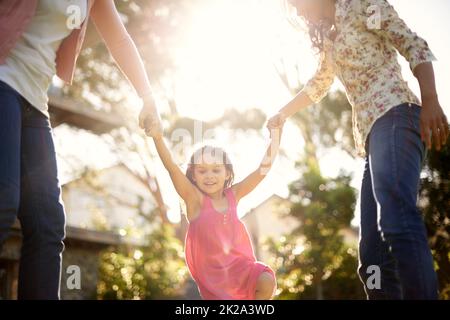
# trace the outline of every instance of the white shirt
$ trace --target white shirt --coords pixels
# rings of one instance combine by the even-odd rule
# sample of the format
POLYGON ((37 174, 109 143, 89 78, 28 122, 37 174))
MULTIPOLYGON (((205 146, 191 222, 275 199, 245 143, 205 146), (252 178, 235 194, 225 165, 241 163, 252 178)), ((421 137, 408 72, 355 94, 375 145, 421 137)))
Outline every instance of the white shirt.
POLYGON ((6 59, 4 64, 0 65, 0 80, 6 83, 14 89, 32 105, 48 117, 48 96, 47 92, 51 83, 53 77, 56 73, 56 52, 63 39, 65 38, 72 32, 73 28, 79 27, 86 17, 87 7, 87 0, 39 0, 35 14, 15 46, 11 51, 6 59))

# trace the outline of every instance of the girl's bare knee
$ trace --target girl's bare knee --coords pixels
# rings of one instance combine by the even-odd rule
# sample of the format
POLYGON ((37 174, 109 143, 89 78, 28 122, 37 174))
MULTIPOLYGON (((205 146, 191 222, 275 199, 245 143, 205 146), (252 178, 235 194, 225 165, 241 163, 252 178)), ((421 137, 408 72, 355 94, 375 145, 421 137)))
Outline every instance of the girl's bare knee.
POLYGON ((271 273, 267 272, 262 272, 257 281, 256 290, 256 294, 255 292, 256 299, 261 300, 269 300, 273 297, 276 287, 276 282, 274 277, 271 273))

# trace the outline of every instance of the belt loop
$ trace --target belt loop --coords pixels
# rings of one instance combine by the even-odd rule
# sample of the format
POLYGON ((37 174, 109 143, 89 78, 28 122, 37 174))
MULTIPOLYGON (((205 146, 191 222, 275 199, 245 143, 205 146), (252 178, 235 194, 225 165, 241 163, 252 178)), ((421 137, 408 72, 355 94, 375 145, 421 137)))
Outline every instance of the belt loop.
POLYGON ((412 109, 412 105, 411 103, 407 103, 408 109, 407 107, 408 111, 408 118, 411 125, 415 130, 415 127, 413 119, 412 120, 413 114, 412 109))

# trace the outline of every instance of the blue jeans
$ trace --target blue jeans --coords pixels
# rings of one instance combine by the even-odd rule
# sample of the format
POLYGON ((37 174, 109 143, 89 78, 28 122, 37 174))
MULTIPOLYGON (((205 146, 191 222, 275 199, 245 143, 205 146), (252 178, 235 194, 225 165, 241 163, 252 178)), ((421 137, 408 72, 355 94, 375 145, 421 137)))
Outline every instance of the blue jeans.
POLYGON ((20 221, 23 237, 19 272, 18 299, 59 299, 59 291, 61 267, 61 254, 64 248, 63 241, 65 234, 65 213, 61 198, 61 191, 57 177, 56 157, 49 120, 32 106, 13 89, 0 80, 0 246, 5 240, 17 216, 20 221))
POLYGON ((361 192, 361 220, 359 254, 360 262, 358 271, 365 288, 368 299, 438 299, 437 278, 433 266, 433 261, 422 216, 416 205, 421 171, 426 154, 426 148, 420 137, 420 107, 412 104, 403 104, 393 108, 375 122, 366 143, 367 154, 361 192), (368 272, 369 266, 378 266, 380 271, 380 288, 367 285, 370 275, 374 275, 373 271, 368 272))

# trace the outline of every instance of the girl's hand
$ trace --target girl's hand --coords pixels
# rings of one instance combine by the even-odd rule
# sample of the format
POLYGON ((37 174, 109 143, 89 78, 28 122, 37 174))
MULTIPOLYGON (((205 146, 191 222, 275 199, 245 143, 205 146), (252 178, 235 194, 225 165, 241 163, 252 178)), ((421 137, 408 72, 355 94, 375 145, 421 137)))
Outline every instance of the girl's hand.
POLYGON ((139 118, 139 126, 145 130, 146 135, 155 138, 162 137, 163 133, 161 122, 159 115, 152 96, 149 95, 143 98, 143 106, 140 113, 139 118))
POLYGON ((145 134, 150 137, 154 139, 158 139, 163 137, 163 130, 162 126, 161 121, 158 114, 156 114, 151 117, 147 117, 145 121, 145 134))
POLYGON ((270 133, 270 138, 276 141, 272 141, 272 143, 275 142, 279 144, 281 139, 281 136, 283 131, 283 127, 275 127, 277 128, 269 129, 268 129, 270 133))
POLYGON ((153 138, 154 139, 158 139, 163 137, 163 132, 161 123, 158 118, 157 120, 147 120, 146 123, 146 128, 149 128, 145 130, 146 135, 153 138))
POLYGON ((428 98, 422 99, 423 106, 421 112, 420 120, 421 132, 421 139, 425 142, 428 149, 431 149, 434 142, 437 151, 440 151, 441 147, 445 145, 449 134, 449 125, 446 117, 438 101, 437 97, 428 98))
POLYGON ((286 120, 286 116, 283 113, 279 112, 274 116, 269 119, 267 125, 268 131, 269 129, 271 139, 278 138, 278 141, 281 137, 282 131, 282 129, 286 120))

